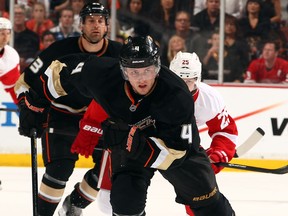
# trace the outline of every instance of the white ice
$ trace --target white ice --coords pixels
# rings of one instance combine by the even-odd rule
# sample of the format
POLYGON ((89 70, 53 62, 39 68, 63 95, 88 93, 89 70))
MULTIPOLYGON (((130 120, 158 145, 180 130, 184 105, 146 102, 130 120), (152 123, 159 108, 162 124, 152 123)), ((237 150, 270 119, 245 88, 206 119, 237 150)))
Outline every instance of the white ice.
MULTIPOLYGON (((219 186, 224 195, 229 199, 233 207, 236 212, 237 216, 288 216, 288 174, 282 175, 267 174, 250 172, 220 172, 217 176, 219 186)), ((32 216, 32 191, 31 168, 13 167, 0 167, 0 179, 2 182, 2 190, 0 190, 0 216, 32 216)), ((174 202, 175 197, 173 189, 170 184, 166 181, 157 173, 154 177, 148 192, 148 197, 146 211, 148 216, 186 216, 185 211, 183 206, 174 202)), ((74 185, 77 181, 81 180, 84 174, 87 169, 83 168, 76 168, 67 185, 65 192, 65 196, 72 190, 74 185)), ((105 216, 99 210, 96 202, 88 206, 84 211, 84 216, 105 216)), ((44 169, 39 167, 38 172, 38 182, 40 182, 44 169)))

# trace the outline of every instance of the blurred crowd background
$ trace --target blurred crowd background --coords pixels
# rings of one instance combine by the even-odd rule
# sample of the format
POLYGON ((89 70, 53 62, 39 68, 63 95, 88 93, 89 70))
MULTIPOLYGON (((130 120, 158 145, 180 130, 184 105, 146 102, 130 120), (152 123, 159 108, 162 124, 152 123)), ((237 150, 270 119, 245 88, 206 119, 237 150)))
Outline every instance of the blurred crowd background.
MULTIPOLYGON (((114 29, 116 35, 115 40, 122 42, 129 36, 144 35, 150 35, 156 40, 160 47, 162 64, 168 66, 170 62, 178 51, 196 52, 203 65, 203 80, 218 80, 220 35, 219 31, 220 10, 221 0, 100 0, 95 2, 100 2, 110 10, 112 2, 116 2, 116 21, 109 27, 114 29)), ((225 0, 225 7, 223 68, 224 82, 244 82, 245 74, 253 60, 263 58, 262 54, 266 43, 273 44, 271 53, 271 46, 267 48, 271 56, 283 59, 286 66, 288 59, 288 0, 225 0)), ((21 71, 43 50, 56 40, 81 35, 81 28, 79 28, 79 12, 87 0, 16 0, 13 6, 14 14, 9 14, 11 5, 10 0, 0 0, 0 16, 13 20, 13 46, 20 55, 21 63, 21 71)), ((106 37, 112 37, 109 33, 106 37)))

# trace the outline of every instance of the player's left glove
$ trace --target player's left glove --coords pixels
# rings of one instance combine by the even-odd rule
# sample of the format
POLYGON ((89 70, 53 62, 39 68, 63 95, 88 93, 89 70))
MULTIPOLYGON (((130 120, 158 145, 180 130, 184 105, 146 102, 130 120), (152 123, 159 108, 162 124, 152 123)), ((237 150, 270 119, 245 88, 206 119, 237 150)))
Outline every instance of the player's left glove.
POLYGON ((229 162, 229 160, 227 154, 222 150, 221 150, 210 148, 209 147, 206 151, 207 155, 210 160, 211 164, 215 174, 219 173, 224 167, 218 166, 217 166, 213 163, 225 162, 225 163, 229 162))
POLYGON ((87 159, 93 152, 95 147, 98 143, 99 139, 102 135, 103 131, 102 131, 100 123, 96 121, 90 121, 87 119, 82 119, 80 122, 80 130, 77 135, 72 145, 71 150, 72 153, 80 153, 78 154, 85 156, 87 159))
MULTIPOLYGON (((104 148, 109 148, 112 152, 112 161, 113 159, 113 155, 120 154, 121 161, 119 161, 121 166, 126 166, 126 159, 130 159, 134 160, 133 164, 134 166, 136 161, 137 165, 148 167, 155 161, 160 151, 156 143, 149 138, 146 138, 142 131, 136 126, 131 127, 126 123, 120 120, 110 119, 105 120, 102 124, 104 145, 104 148)), ((113 160, 112 163, 113 166, 113 160)))
POLYGON ((130 128, 127 123, 126 123, 119 119, 115 119, 109 118, 104 121, 103 121, 101 125, 103 130, 103 134, 104 146, 105 149, 110 148, 122 146, 126 143, 128 135, 130 128))

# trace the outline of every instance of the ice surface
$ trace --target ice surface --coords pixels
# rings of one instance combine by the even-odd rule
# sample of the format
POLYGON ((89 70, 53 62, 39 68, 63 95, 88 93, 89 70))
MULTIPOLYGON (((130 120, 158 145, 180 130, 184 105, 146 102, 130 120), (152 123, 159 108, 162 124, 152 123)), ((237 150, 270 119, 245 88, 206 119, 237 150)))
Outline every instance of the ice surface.
MULTIPOLYGON (((230 201, 238 216, 287 216, 288 204, 288 174, 284 175, 278 175, 247 172, 222 172, 217 175, 218 182, 220 189, 230 201)), ((0 179, 2 182, 2 190, 0 190, 0 216, 32 216, 32 193, 31 168, 15 167, 0 167, 0 179)), ((146 207, 147 216, 185 216, 186 214, 183 206, 174 202, 175 197, 173 189, 169 183, 163 179, 159 173, 155 174, 148 192, 147 209, 146 207)), ((76 168, 67 185, 65 192, 65 196, 72 190, 74 185, 77 181, 81 180, 84 174, 87 169, 83 168, 76 168)), ((84 216, 105 216, 100 211, 96 202, 88 206, 84 211, 84 216)), ((40 181, 44 170, 43 168, 38 168, 38 181, 40 181)))

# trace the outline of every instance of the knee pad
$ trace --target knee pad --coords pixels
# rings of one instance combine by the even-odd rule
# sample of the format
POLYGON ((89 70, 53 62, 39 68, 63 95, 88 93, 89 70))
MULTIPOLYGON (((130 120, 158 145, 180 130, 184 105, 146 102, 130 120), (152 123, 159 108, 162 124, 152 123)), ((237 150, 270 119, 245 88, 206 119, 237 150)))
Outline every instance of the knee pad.
POLYGON ((53 161, 53 162, 46 165, 46 171, 44 175, 43 174, 42 182, 46 185, 56 189, 61 189, 65 188, 66 184, 66 183, 73 172, 75 166, 75 162, 72 160, 56 160, 58 161, 53 161))

